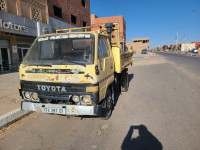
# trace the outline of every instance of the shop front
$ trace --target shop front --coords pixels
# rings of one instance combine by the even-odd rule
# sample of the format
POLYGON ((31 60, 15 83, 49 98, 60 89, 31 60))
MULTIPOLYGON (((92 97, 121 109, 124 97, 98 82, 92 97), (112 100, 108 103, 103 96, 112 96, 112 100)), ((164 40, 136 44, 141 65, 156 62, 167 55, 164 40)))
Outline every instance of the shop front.
POLYGON ((37 22, 20 16, 16 16, 16 15, 1 11, 0 14, 0 72, 11 71, 17 71, 18 67, 22 61, 29 49, 32 43, 36 37, 42 33, 43 28, 48 28, 51 32, 51 28, 49 25, 42 23, 37 22))

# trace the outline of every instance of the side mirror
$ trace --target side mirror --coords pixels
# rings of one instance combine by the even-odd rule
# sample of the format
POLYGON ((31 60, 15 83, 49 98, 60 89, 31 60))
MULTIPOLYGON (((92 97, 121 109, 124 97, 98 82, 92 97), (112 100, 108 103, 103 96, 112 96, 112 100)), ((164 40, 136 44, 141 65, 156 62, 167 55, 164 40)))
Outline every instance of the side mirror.
POLYGON ((96 75, 99 75, 99 70, 97 64, 95 67, 95 71, 96 75))

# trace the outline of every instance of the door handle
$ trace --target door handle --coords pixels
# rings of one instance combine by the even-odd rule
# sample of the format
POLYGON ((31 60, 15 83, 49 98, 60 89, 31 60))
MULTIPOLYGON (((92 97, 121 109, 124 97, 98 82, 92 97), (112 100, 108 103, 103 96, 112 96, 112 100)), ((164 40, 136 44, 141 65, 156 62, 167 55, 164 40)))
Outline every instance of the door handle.
POLYGON ((113 69, 113 66, 111 66, 111 69, 113 69))

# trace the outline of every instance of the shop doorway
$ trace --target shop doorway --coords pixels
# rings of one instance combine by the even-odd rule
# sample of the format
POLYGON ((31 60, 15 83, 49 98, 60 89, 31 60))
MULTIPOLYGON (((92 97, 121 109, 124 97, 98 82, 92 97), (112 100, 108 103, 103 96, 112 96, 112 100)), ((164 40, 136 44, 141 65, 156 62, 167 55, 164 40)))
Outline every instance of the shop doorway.
POLYGON ((23 59, 26 55, 27 51, 28 53, 28 48, 22 48, 18 47, 19 61, 21 63, 23 59))
POLYGON ((0 48, 0 70, 1 72, 6 71, 8 71, 10 67, 9 68, 10 63, 10 59, 9 50, 8 48, 0 48))

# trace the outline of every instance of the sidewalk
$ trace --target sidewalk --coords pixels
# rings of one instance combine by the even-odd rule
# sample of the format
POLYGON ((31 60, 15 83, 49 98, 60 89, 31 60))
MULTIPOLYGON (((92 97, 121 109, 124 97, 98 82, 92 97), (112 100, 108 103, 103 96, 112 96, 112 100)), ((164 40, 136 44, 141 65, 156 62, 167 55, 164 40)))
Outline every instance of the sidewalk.
POLYGON ((14 121, 14 120, 18 119, 28 112, 22 111, 20 109, 20 107, 22 99, 21 98, 18 91, 19 75, 18 71, 14 73, 12 73, 0 74, 0 129, 7 124, 14 121))

